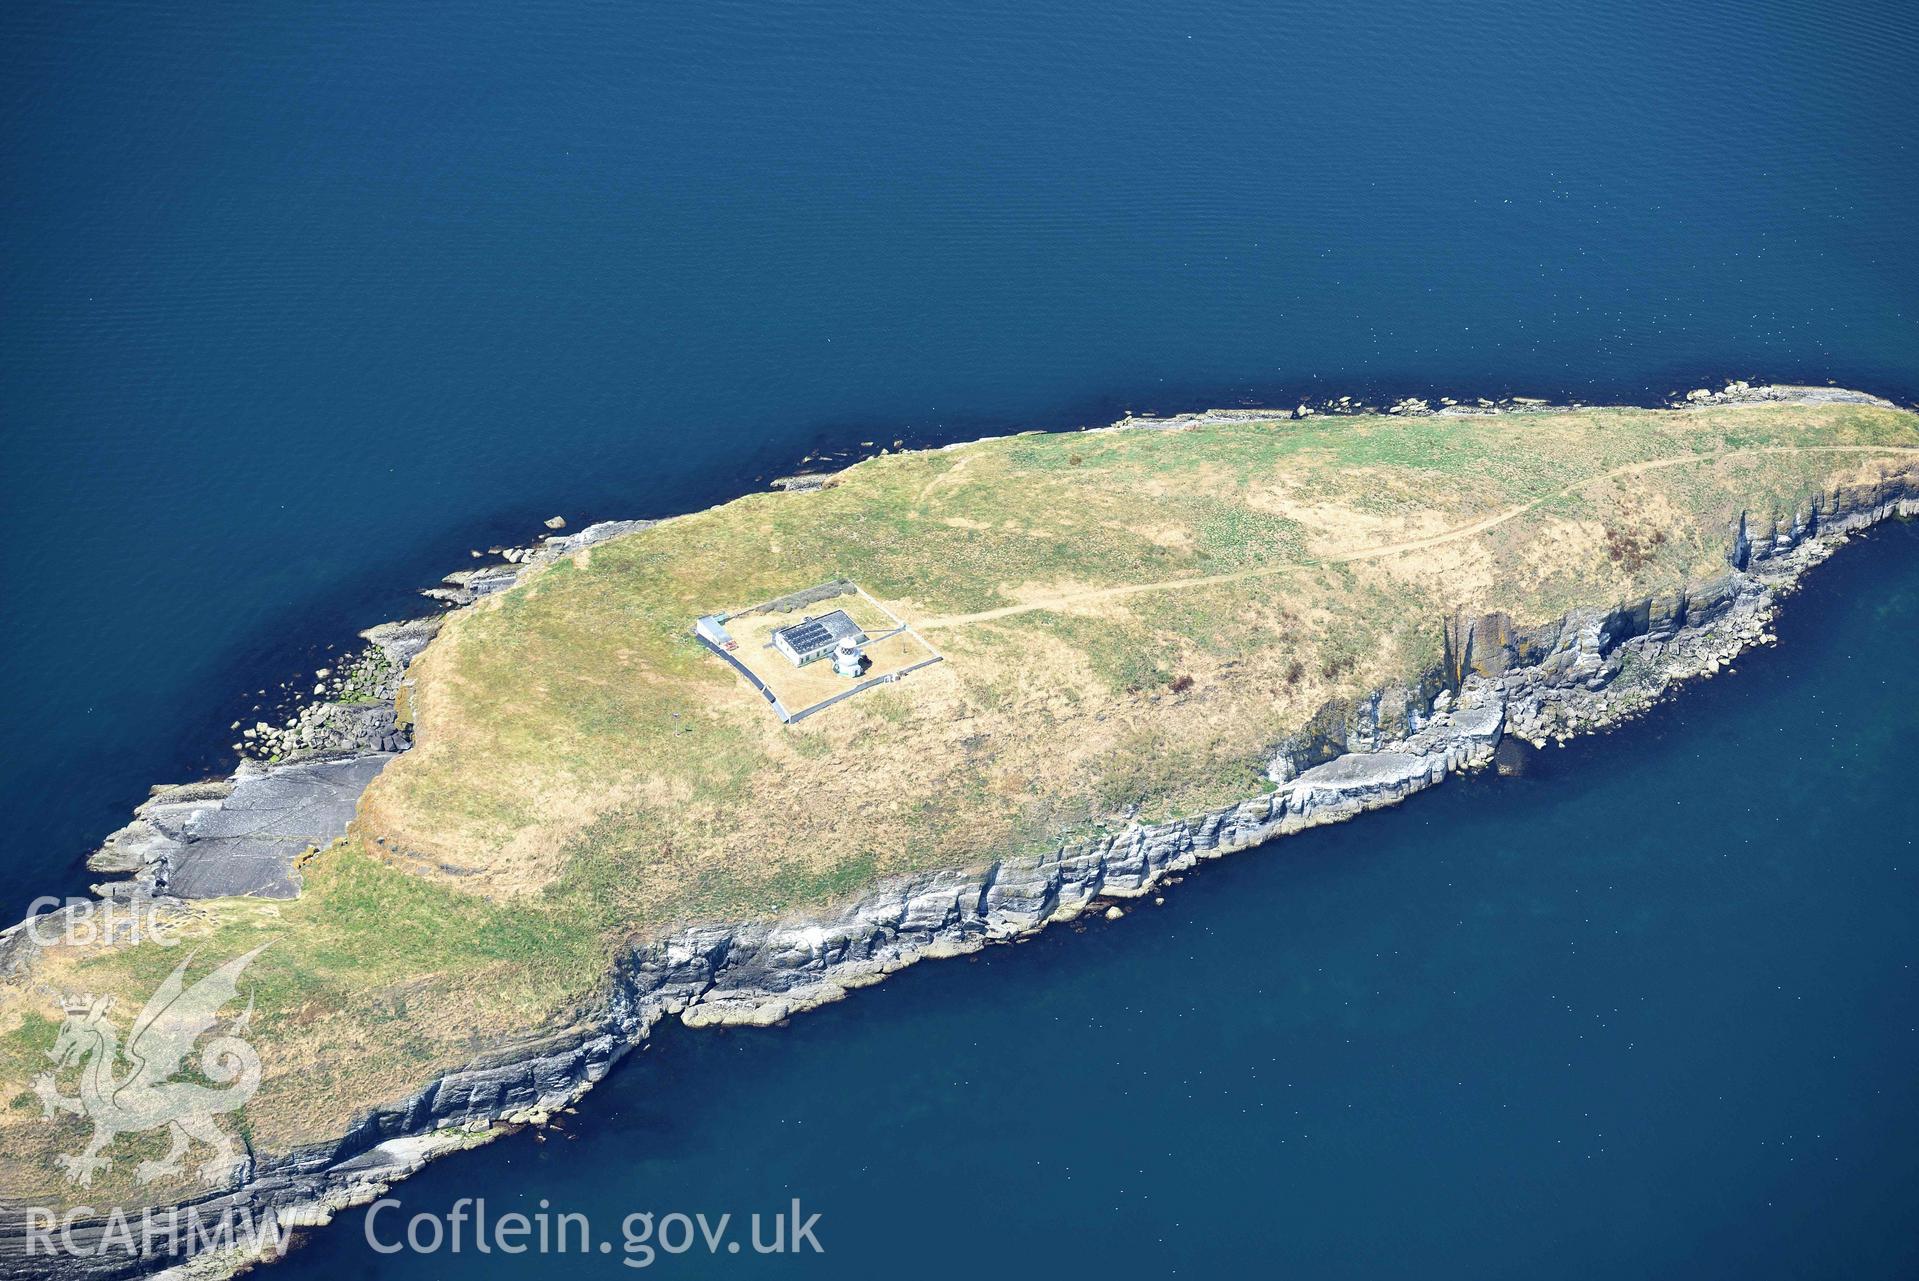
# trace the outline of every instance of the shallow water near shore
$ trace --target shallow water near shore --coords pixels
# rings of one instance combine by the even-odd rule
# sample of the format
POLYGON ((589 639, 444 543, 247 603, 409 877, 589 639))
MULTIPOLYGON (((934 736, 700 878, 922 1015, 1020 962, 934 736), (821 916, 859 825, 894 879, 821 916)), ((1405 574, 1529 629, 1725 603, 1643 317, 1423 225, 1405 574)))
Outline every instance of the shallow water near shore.
POLYGON ((620 1274, 622 1220, 633 1212, 750 1216, 800 1203, 820 1216, 821 1257, 658 1256, 653 1266, 675 1274, 979 1276, 982 1269, 1104 1275, 1897 1277, 1919 1268, 1919 1098, 1912 1087, 1919 1048, 1919 798, 1909 774, 1919 715, 1919 525, 1900 524, 1843 549, 1785 606, 1779 642, 1616 733, 1536 754, 1525 777, 1456 779, 1401 806, 1204 865, 1153 906, 960 961, 926 963, 777 1030, 710 1032, 665 1028, 541 1142, 527 1132, 427 1168, 374 1225, 382 1243, 401 1241, 406 1218, 483 1197, 490 1214, 580 1211, 615 1248, 608 1256, 379 1256, 366 1245, 364 1211, 348 1214, 281 1265, 287 1278, 620 1274))

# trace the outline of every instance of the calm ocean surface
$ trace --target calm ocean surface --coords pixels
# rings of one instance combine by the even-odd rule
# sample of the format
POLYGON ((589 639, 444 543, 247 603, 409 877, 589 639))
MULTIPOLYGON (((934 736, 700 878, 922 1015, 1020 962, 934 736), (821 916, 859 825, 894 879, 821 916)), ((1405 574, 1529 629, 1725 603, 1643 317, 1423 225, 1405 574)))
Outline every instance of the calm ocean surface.
MULTIPOLYGON (((1055 4, 179 4, 14 2, 0 8, 0 491, 10 538, 0 639, 0 905, 84 886, 79 860, 155 784, 227 768, 235 722, 369 623, 419 610, 413 590, 539 522, 683 512, 746 491, 812 453, 1311 394, 1514 394, 1642 402, 1719 378, 1834 381, 1919 399, 1919 21, 1909 4, 1055 4)), ((1892 530, 1840 558, 1790 610, 1783 645, 1629 733, 1552 755, 1531 780, 1451 786, 1401 811, 1209 868, 1150 913, 967 963, 927 967, 776 1033, 665 1037, 588 1100, 574 1140, 512 1140, 407 1184, 409 1201, 526 1194, 616 1219, 628 1209, 752 1213, 796 1195, 824 1214, 825 1268, 945 1275, 1083 1267, 1124 1275, 1892 1275, 1919 1269, 1911 743, 1918 697, 1919 533, 1892 530)), ((317 1278, 373 1259, 348 1223, 283 1271, 317 1278)), ((395 1277, 530 1274, 497 1258, 373 1263, 395 1277)), ((661 1260, 683 1274, 822 1272, 786 1259, 661 1260)), ((551 1274, 617 1265, 548 1259, 551 1274)))

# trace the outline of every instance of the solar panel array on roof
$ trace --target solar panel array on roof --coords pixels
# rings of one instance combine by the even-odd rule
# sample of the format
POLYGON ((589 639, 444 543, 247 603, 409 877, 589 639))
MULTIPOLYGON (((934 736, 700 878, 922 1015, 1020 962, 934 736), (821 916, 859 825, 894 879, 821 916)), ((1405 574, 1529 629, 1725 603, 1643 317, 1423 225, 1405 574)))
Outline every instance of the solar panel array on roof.
POLYGON ((832 635, 827 628, 818 622, 806 622, 779 630, 789 646, 800 654, 806 654, 831 643, 832 635))
POLYGON ((798 667, 828 655, 833 649, 836 642, 848 640, 861 645, 868 639, 856 622, 843 610, 833 610, 817 618, 808 618, 773 631, 772 644, 798 667))

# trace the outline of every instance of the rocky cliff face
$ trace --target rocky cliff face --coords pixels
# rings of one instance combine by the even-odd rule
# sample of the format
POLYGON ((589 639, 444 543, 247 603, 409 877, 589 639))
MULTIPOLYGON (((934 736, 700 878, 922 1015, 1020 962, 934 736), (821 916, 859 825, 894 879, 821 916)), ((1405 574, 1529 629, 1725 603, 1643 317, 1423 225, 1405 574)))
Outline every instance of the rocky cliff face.
MULTIPOLYGON (((1443 667, 1413 684, 1330 705, 1303 731, 1279 744, 1267 766, 1268 790, 1233 806, 1175 821, 1134 826, 1098 841, 1061 847, 1042 856, 900 879, 837 911, 809 917, 697 927, 635 948, 620 960, 601 1008, 573 1028, 513 1046, 437 1080, 393 1107, 373 1112, 335 1143, 255 1160, 240 1187, 198 1203, 202 1221, 232 1207, 288 1227, 324 1223, 340 1208, 368 1201, 436 1155, 477 1143, 513 1124, 541 1121, 591 1088, 662 1019, 677 1016, 690 1025, 766 1025, 846 995, 918 960, 968 953, 1139 895, 1207 859, 1397 802, 1460 771, 1486 766, 1507 736, 1538 744, 1614 723, 1643 710, 1682 681, 1712 674, 1744 648, 1773 639, 1767 626, 1782 594, 1854 533, 1889 516, 1919 514, 1919 483, 1898 480, 1818 496, 1788 523, 1741 521, 1730 531, 1726 575, 1687 591, 1523 628, 1502 615, 1446 620, 1443 667)), ((140 1274, 153 1266, 110 1255, 61 1261, 60 1275, 105 1278, 140 1274)), ((0 1272, 44 1276, 47 1260, 26 1260, 20 1223, 0 1223, 0 1272)), ((248 1261, 244 1248, 206 1253, 189 1266, 195 1274, 221 1275, 248 1261)), ((103 1228, 94 1223, 74 1232, 83 1243, 103 1228)))

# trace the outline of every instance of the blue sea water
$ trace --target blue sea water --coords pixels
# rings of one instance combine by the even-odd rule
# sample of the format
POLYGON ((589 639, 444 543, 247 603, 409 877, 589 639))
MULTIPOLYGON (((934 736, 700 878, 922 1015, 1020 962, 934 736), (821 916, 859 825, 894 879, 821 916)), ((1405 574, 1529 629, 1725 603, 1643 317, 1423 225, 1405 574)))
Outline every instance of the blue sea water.
POLYGON ((1206 866, 1128 918, 1057 931, 966 961, 926 963, 781 1028, 721 1033, 666 1029, 586 1099, 560 1137, 528 1134, 431 1166, 376 1213, 370 1239, 400 1244, 417 1214, 447 1222, 465 1197, 503 1214, 584 1214, 610 1253, 383 1255, 370 1247, 365 1211, 345 1215, 282 1265, 285 1279, 628 1275, 627 1216, 730 1213, 745 1256, 658 1253, 650 1268, 666 1275, 1431 1278, 1908 1278, 1919 1273, 1919 793, 1910 785, 1911 743, 1919 727, 1919 523, 1875 533, 1817 573, 1778 627, 1781 642, 1618 733, 1539 754, 1524 778, 1456 780, 1413 801, 1206 866), (825 1253, 754 1256, 749 1221, 800 1201, 825 1253))
MULTIPOLYGON (((79 859, 152 785, 226 768, 230 729, 370 623, 417 610, 413 591, 491 543, 529 539, 541 519, 670 514, 733 496, 815 453, 1311 394, 1508 394, 1638 402, 1728 376, 1843 383, 1919 397, 1919 23, 1908 4, 1138 3, 507 5, 13 3, 0 12, 0 494, 5 510, 0 904, 84 886, 79 859)), ((1731 681, 1635 742, 1579 748, 1590 769, 1504 789, 1465 787, 1280 856, 1197 877, 1159 916, 914 975, 773 1035, 668 1038, 586 1108, 579 1142, 480 1155, 428 1176, 508 1189, 525 1169, 564 1169, 646 1208, 727 1208, 788 1186, 829 1199, 838 1265, 985 1260, 1156 1273, 1267 1265, 1318 1276, 1557 1264, 1600 1273, 1909 1271, 1912 1209, 1910 898, 1895 867, 1911 811, 1895 785, 1910 714, 1910 611, 1861 603, 1848 637, 1880 665, 1802 652, 1803 674, 1731 681), (1640 798, 1665 783, 1717 818, 1718 862, 1678 861, 1640 798), (1662 999, 1611 1071, 1569 1069, 1662 999), (1299 1138, 1265 1123, 1300 1089, 1318 1089, 1299 1138), (1784 736, 1794 696, 1829 743, 1837 756, 1784 736), (1271 914, 1271 952, 1248 952, 1235 912, 1271 914), (1659 733, 1703 735, 1646 773, 1659 733), (1610 866, 1568 835, 1618 832, 1610 866), (1436 952, 1446 908, 1478 930, 1436 952), (1801 782, 1833 769, 1870 804, 1801 782), (1055 1111, 1085 1122, 1031 1137, 1055 1111)), ((1909 593, 1909 541, 1848 555, 1909 593)))

